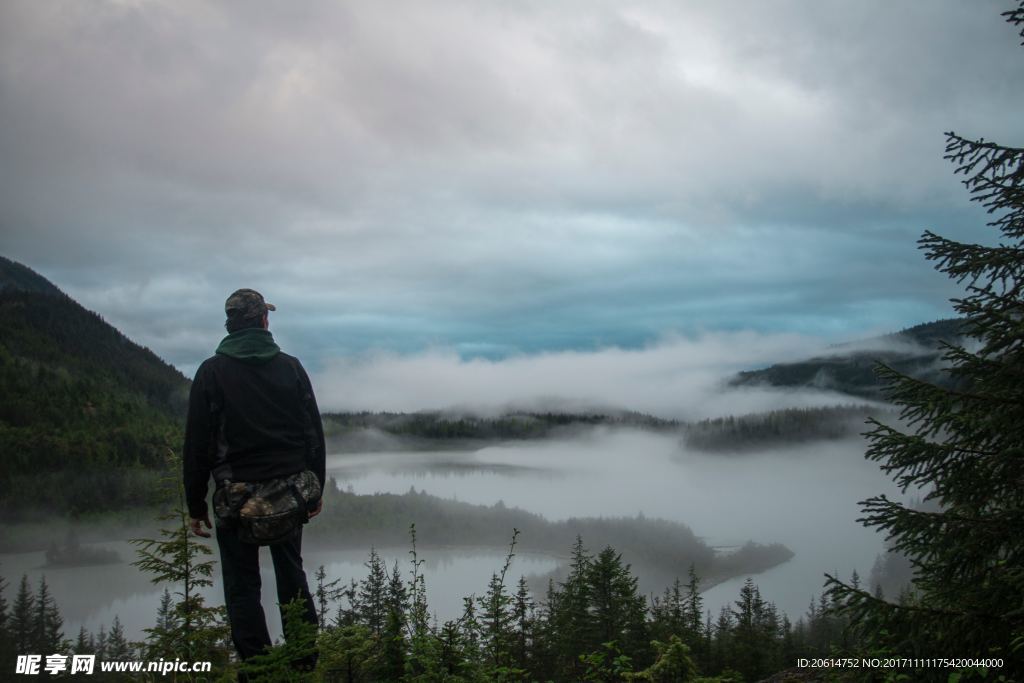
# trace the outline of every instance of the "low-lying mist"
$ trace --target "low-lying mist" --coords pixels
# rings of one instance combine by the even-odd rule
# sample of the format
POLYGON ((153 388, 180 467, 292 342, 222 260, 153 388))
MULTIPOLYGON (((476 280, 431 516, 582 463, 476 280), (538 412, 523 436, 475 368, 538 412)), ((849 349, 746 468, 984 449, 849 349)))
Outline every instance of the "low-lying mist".
MULTIPOLYGON (((687 448, 679 435, 597 427, 573 437, 505 443, 472 450, 449 450, 441 452, 405 451, 334 454, 327 465, 340 486, 360 495, 379 492, 404 493, 412 489, 469 503, 491 505, 497 502, 543 515, 548 520, 566 520, 576 517, 634 517, 661 518, 684 523, 709 545, 725 552, 748 541, 783 544, 795 553, 794 559, 768 572, 773 577, 764 595, 795 617, 802 612, 812 594, 820 592, 824 571, 867 575, 878 553, 883 551, 881 536, 858 525, 859 501, 882 492, 899 499, 899 491, 874 463, 864 460, 864 439, 856 436, 739 452, 710 452, 687 448)), ((678 567, 680 577, 688 568, 678 567)))
POLYGON ((321 408, 328 411, 389 411, 408 412, 445 409, 476 414, 493 415, 515 410, 578 412, 588 410, 632 410, 672 419, 695 420, 784 408, 812 407, 847 402, 849 397, 815 390, 778 390, 765 387, 728 388, 727 381, 737 371, 808 357, 827 349, 821 339, 789 334, 768 335, 751 332, 706 333, 694 338, 670 337, 640 349, 607 348, 593 351, 564 351, 512 356, 501 359, 462 358, 452 350, 436 349, 413 355, 382 353, 334 361, 314 377, 321 408))

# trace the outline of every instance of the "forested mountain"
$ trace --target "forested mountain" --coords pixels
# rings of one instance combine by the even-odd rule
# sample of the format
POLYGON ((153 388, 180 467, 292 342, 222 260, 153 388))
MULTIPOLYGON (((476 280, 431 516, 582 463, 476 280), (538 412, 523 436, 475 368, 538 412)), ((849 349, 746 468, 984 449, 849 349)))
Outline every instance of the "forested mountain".
POLYGON ((960 319, 945 319, 908 328, 899 332, 861 342, 837 345, 830 354, 794 363, 781 363, 759 370, 741 372, 729 382, 734 386, 765 385, 783 387, 811 387, 831 390, 869 399, 883 399, 882 383, 874 372, 877 363, 881 362, 904 374, 947 387, 951 380, 942 363, 942 342, 963 342, 960 319))
POLYGON ((88 311, 44 278, 23 265, 0 257, 0 385, 4 388, 0 396, 0 504, 8 514, 31 507, 46 508, 58 513, 114 509, 146 502, 150 473, 161 466, 168 448, 178 449, 189 382, 181 373, 148 350, 132 342, 95 313, 88 311))

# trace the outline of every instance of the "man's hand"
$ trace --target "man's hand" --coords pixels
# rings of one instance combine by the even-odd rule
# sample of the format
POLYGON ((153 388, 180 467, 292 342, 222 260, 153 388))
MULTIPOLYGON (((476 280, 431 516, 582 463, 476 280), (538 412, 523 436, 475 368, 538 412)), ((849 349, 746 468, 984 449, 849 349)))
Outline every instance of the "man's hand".
POLYGON ((192 533, 198 536, 210 539, 211 535, 209 532, 202 529, 202 525, 205 524, 206 528, 211 529, 208 513, 201 518, 190 518, 190 522, 189 525, 192 533))
POLYGON ((322 498, 318 500, 316 508, 308 513, 310 519, 316 516, 321 512, 323 504, 323 500, 322 498))

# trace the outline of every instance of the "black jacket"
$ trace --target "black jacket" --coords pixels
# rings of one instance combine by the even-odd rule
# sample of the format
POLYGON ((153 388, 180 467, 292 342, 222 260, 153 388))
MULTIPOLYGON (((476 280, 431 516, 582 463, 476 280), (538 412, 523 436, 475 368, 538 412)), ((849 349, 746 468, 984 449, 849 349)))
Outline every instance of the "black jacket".
POLYGON ((321 419, 309 378, 298 359, 282 352, 263 364, 255 364, 218 354, 204 361, 197 370, 191 389, 183 458, 184 481, 187 505, 191 518, 203 518, 207 513, 206 494, 211 473, 218 481, 258 481, 292 474, 308 468, 316 474, 323 490, 325 478, 325 447, 321 419))

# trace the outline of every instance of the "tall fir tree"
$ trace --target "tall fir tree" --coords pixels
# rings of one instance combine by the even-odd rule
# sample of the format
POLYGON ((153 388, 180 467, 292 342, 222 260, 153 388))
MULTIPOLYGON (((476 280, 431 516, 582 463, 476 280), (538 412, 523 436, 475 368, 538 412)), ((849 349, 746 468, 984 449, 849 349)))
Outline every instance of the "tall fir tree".
POLYGON ((535 637, 536 621, 534 617, 534 605, 526 578, 521 576, 517 585, 517 591, 514 597, 512 607, 512 615, 514 627, 512 647, 512 658, 514 667, 526 671, 530 669, 531 652, 535 637))
POLYGON ((125 635, 123 626, 120 621, 119 616, 115 615, 114 620, 107 635, 105 645, 105 658, 117 661, 133 659, 134 655, 134 648, 125 635))
POLYGON ((95 654, 95 644, 92 637, 85 628, 83 624, 79 630, 72 652, 74 654, 95 654))
POLYGON ((653 637, 662 642, 668 641, 672 635, 681 636, 685 633, 687 626, 687 616, 685 600, 680 579, 677 576, 671 588, 666 588, 662 596, 653 598, 650 609, 651 617, 651 633, 653 637))
POLYGON ((549 578, 548 585, 545 596, 538 609, 533 630, 534 635, 531 656, 531 671, 536 678, 540 680, 554 679, 558 666, 558 643, 557 616, 561 609, 561 593, 556 589, 554 580, 549 578))
POLYGON ((98 633, 93 646, 93 650, 99 660, 107 658, 108 637, 104 626, 101 624, 100 629, 98 633))
POLYGON ((324 629, 327 625, 327 616, 329 612, 330 604, 338 600, 344 594, 345 588, 339 588, 340 578, 329 581, 326 580, 326 571, 323 565, 320 565, 314 574, 316 585, 316 589, 313 595, 317 607, 317 611, 320 629, 324 629))
POLYGON ((638 579, 631 574, 629 565, 622 562, 621 555, 609 546, 602 550, 589 565, 586 577, 588 586, 589 606, 587 611, 590 617, 585 632, 587 636, 587 650, 594 651, 606 643, 613 642, 632 659, 641 663, 646 663, 650 653, 649 635, 645 618, 647 610, 646 599, 638 592, 638 579))
POLYGON ((464 611, 459 621, 462 650, 465 658, 469 664, 468 669, 475 674, 479 672, 479 663, 483 658, 482 637, 482 631, 476 610, 476 602, 472 596, 464 598, 464 611))
POLYGON ((362 621, 370 630, 373 635, 380 636, 383 630, 387 611, 385 600, 385 594, 387 582, 387 574, 385 565, 375 549, 371 547, 369 560, 363 565, 368 569, 368 574, 360 583, 359 596, 360 616, 362 621))
POLYGON ((593 559, 583 544, 582 537, 577 536, 572 551, 568 575, 565 581, 559 584, 556 601, 548 609, 555 657, 558 663, 559 674, 566 680, 580 679, 583 672, 578 656, 587 651, 588 638, 590 594, 587 576, 593 559))
POLYGON ((703 599, 700 592, 700 579, 696 572, 695 567, 691 562, 688 573, 686 604, 686 620, 687 638, 684 638, 684 642, 690 645, 692 651, 698 650, 703 640, 703 599))
MULTIPOLYGON (((959 243, 925 231, 918 244, 939 271, 966 286, 966 294, 952 302, 964 319, 963 330, 972 343, 946 346, 945 358, 958 385, 952 389, 913 379, 884 366, 878 372, 888 382, 890 398, 902 409, 903 430, 873 420, 867 455, 904 490, 922 489, 935 509, 920 510, 879 495, 863 502, 863 524, 886 531, 892 547, 910 559, 914 574, 912 594, 898 604, 876 598, 872 593, 828 576, 829 593, 854 626, 867 647, 908 656, 944 656, 955 651, 977 657, 1002 657, 1007 667, 999 672, 1012 678, 1024 674, 1024 514, 1024 150, 947 133, 946 154, 975 201, 981 203, 993 218, 988 224, 1002 235, 998 246, 959 243)), ((1024 2, 1002 15, 1024 38, 1024 2)))
POLYGON ((9 584, 3 577, 0 577, 0 662, 7 663, 12 662, 17 654, 14 649, 14 634, 12 630, 11 617, 7 600, 4 594, 9 584))
POLYGON ((10 637, 9 632, 9 623, 8 604, 4 594, 8 585, 8 583, 4 577, 0 576, 0 639, 6 639, 10 637))
POLYGON ((768 672, 768 666, 770 641, 765 631, 767 606, 751 578, 747 578, 740 592, 740 597, 735 603, 735 608, 731 610, 734 621, 732 632, 732 653, 730 665, 742 673, 747 680, 756 680, 768 672))
POLYGON ((13 636, 14 648, 18 654, 45 654, 31 651, 35 640, 35 597, 30 588, 27 575, 23 575, 20 582, 18 591, 11 609, 10 630, 13 636))
MULTIPOLYGON (((187 659, 226 662, 228 653, 224 647, 227 632, 226 613, 224 607, 209 607, 199 589, 212 586, 213 560, 204 559, 213 553, 208 546, 198 540, 191 534, 181 478, 172 474, 163 479, 160 495, 170 504, 170 509, 159 517, 168 525, 160 529, 160 538, 133 539, 138 557, 132 565, 151 574, 153 583, 171 584, 176 590, 171 594, 176 598, 173 611, 176 627, 174 631, 169 633, 148 629, 150 645, 162 649, 168 649, 187 659)), ((180 472, 180 458, 172 452, 169 457, 169 473, 180 472)))
POLYGON ((35 614, 33 626, 33 643, 34 651, 44 654, 52 654, 62 652, 67 648, 63 636, 63 619, 60 614, 58 606, 49 589, 44 576, 40 580, 35 601, 35 614))
POLYGON ((514 529, 510 547, 501 571, 492 575, 485 597, 481 601, 480 620, 489 667, 492 672, 511 667, 511 656, 513 639, 513 597, 506 589, 505 580, 515 554, 514 551, 520 531, 514 529))
POLYGON ((405 585, 401 578, 399 566, 396 560, 389 576, 384 599, 385 617, 381 635, 382 643, 377 674, 385 680, 400 680, 405 674, 406 663, 408 656, 408 642, 406 638, 406 630, 408 621, 408 593, 405 585))
POLYGON ((156 624, 152 627, 144 629, 147 634, 147 640, 144 649, 147 658, 155 660, 161 658, 172 659, 180 655, 180 619, 169 589, 165 588, 158 608, 156 624))
POLYGON ((410 525, 410 578, 407 585, 409 600, 409 607, 406 625, 409 646, 406 667, 407 677, 411 680, 436 680, 440 670, 439 659, 441 645, 436 636, 435 629, 431 627, 426 591, 425 577, 422 571, 422 566, 425 562, 418 554, 415 524, 410 525))

